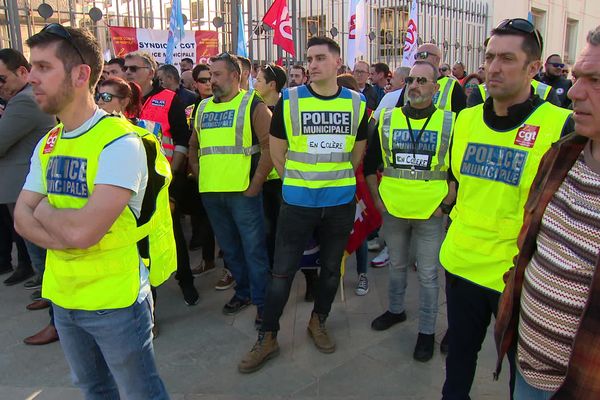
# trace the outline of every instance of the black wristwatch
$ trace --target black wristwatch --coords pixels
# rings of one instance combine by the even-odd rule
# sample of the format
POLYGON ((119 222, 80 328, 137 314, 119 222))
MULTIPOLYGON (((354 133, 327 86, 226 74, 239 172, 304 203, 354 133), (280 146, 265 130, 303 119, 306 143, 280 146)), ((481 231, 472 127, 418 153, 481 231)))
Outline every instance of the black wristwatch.
POLYGON ((443 203, 440 203, 439 207, 444 214, 449 214, 451 211, 453 207, 453 205, 449 204, 451 205, 441 202, 443 203))

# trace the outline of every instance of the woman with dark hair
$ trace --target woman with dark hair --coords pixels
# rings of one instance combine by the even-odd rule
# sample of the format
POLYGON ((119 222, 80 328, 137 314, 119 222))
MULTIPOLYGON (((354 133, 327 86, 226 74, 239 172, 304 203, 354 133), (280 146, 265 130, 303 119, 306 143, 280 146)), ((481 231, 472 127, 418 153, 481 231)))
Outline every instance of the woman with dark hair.
POLYGON ((279 101, 280 94, 287 81, 287 77, 283 68, 274 64, 269 64, 265 66, 260 67, 254 87, 265 103, 270 109, 272 111, 275 105, 279 101))
POLYGON ((479 90, 478 86, 483 83, 483 82, 480 77, 477 73, 474 73, 469 75, 465 78, 463 88, 466 96, 468 99, 473 90, 479 90))

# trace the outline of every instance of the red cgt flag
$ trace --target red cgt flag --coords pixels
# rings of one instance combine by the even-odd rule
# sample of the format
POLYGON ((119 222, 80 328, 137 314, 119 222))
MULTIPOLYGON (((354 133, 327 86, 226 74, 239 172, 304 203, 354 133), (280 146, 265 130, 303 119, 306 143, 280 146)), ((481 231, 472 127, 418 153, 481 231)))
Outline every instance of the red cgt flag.
POLYGON ((292 35, 292 29, 287 4, 287 0, 275 0, 264 16, 262 21, 275 30, 274 31, 274 36, 273 43, 279 46, 288 53, 293 56, 295 56, 295 50, 292 35))

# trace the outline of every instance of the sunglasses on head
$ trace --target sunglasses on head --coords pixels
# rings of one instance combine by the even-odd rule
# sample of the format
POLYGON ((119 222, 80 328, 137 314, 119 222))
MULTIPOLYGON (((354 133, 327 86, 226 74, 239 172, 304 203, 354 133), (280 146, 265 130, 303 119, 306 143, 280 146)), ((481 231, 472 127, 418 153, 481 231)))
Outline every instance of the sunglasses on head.
POLYGON ((269 64, 268 64, 264 67, 264 71, 269 71, 269 72, 274 80, 275 78, 276 80, 277 76, 273 67, 269 64))
POLYGON ((426 84, 429 82, 431 82, 428 78, 424 77, 415 77, 409 76, 404 79, 404 80, 407 85, 411 85, 412 83, 416 81, 421 86, 426 84))
POLYGON ((97 103, 100 99, 101 100, 106 103, 111 102, 113 98, 121 98, 123 97, 119 96, 109 93, 105 92, 101 92, 103 93, 98 93, 95 95, 95 99, 97 103))
POLYGON ((67 41, 78 54, 83 64, 87 64, 86 63, 82 54, 78 47, 74 43, 71 35, 66 29, 66 28, 61 25, 57 23, 52 23, 47 25, 43 28, 41 32, 45 32, 52 35, 59 37, 67 41))
POLYGON ((133 65, 131 66, 124 66, 123 68, 124 72, 128 72, 126 71, 131 70, 132 73, 136 73, 139 69, 150 68, 147 66, 137 66, 133 65))
POLYGON ((241 75, 241 71, 239 63, 235 60, 234 59, 230 53, 226 52, 224 52, 213 58, 212 60, 217 61, 225 61, 231 64, 236 70, 241 75))
POLYGON ((426 51, 420 51, 422 52, 418 52, 414 55, 414 59, 417 60, 424 60, 426 59, 430 56, 435 56, 436 54, 426 51))
POLYGON ((562 68, 560 69, 564 68, 565 64, 561 63, 550 63, 548 64, 556 68, 562 68))
POLYGON ((511 30, 520 32, 532 35, 535 39, 538 46, 541 51, 542 49, 542 39, 539 33, 533 24, 527 20, 522 18, 517 18, 513 19, 506 19, 500 22, 496 27, 496 29, 505 30, 511 30))
POLYGON ((211 78, 198 78, 196 81, 196 82, 204 84, 209 83, 211 78))

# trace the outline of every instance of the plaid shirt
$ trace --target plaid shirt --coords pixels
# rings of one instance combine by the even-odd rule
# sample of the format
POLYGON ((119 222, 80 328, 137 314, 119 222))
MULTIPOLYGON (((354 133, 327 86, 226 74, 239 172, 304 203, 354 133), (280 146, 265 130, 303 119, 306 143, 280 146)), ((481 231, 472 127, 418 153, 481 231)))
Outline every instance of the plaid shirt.
MULTIPOLYGON (((515 266, 508 274, 506 286, 500 301, 495 326, 495 337, 498 356, 495 378, 500 373, 502 361, 509 349, 516 348, 518 333, 518 322, 520 310, 520 301, 525 271, 536 249, 536 241, 545 209, 581 153, 588 139, 572 133, 554 144, 544 157, 531 187, 528 200, 525 206, 524 222, 518 238, 519 252, 514 261, 515 266)), ((569 400, 600 399, 600 256, 597 261, 588 300, 581 318, 580 326, 576 334, 565 380, 551 399, 558 400, 569 400)))

